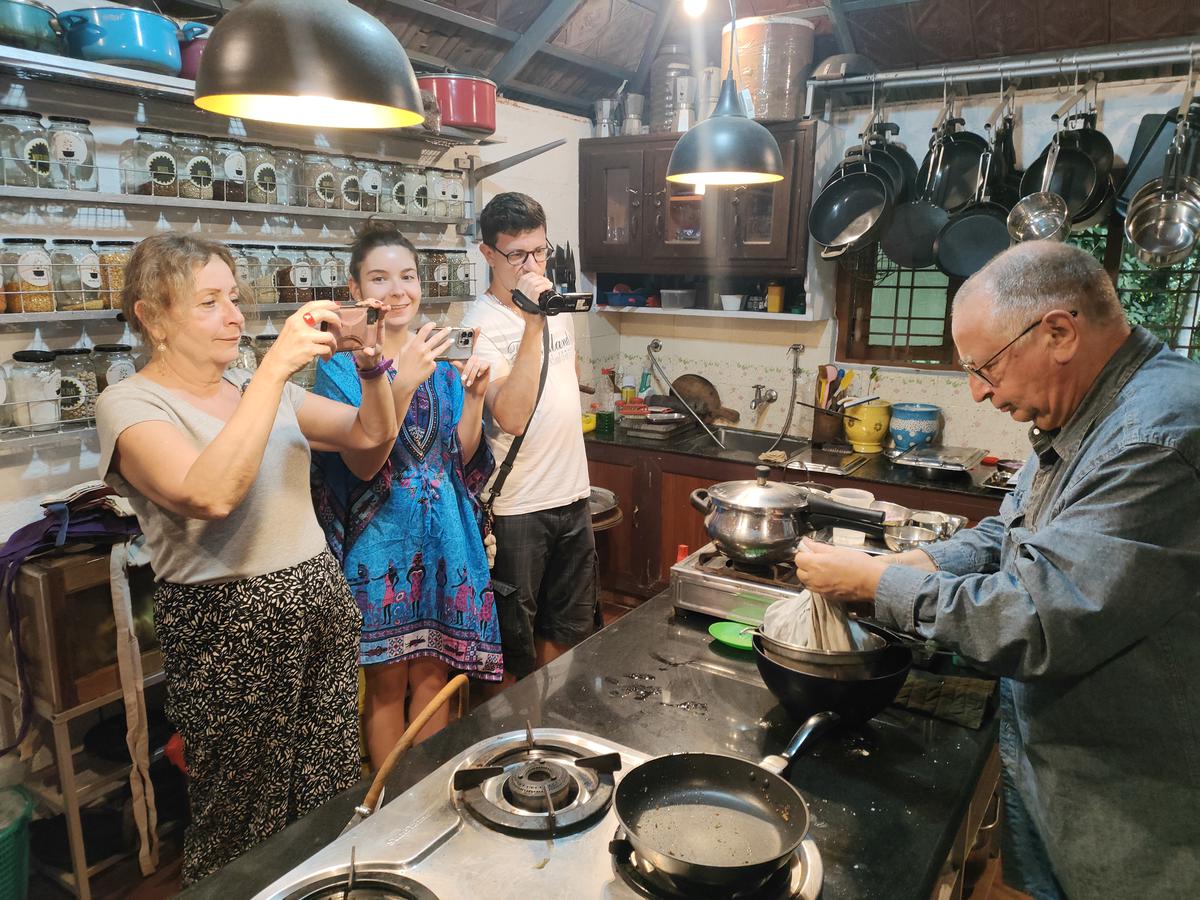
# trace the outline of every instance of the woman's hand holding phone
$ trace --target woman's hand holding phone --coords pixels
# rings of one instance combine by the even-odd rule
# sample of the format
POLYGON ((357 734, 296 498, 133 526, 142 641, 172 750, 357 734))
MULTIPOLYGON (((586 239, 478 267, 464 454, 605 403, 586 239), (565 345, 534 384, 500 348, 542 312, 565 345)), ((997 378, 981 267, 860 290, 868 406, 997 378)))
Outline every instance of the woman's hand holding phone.
POLYGON ((485 395, 490 379, 490 363, 480 357, 473 355, 465 361, 455 361, 450 364, 459 371, 467 396, 471 398, 481 398, 485 395))
POLYGON ((396 376, 393 383, 397 389, 410 393, 434 373, 438 356, 446 352, 453 342, 447 330, 438 330, 435 323, 429 322, 420 328, 411 339, 395 363, 396 376))
POLYGON ((379 324, 371 325, 366 329, 367 339, 373 339, 374 343, 352 351, 355 364, 360 371, 372 370, 382 359, 382 344, 383 330, 381 322, 384 315, 384 305, 379 299, 361 300, 356 306, 361 307, 369 307, 379 310, 379 324))
POLYGON ((277 369, 277 375, 285 380, 309 364, 316 358, 329 358, 333 354, 335 346, 335 335, 320 328, 323 322, 326 326, 338 323, 337 304, 332 301, 316 301, 305 304, 285 320, 283 327, 259 368, 277 369))

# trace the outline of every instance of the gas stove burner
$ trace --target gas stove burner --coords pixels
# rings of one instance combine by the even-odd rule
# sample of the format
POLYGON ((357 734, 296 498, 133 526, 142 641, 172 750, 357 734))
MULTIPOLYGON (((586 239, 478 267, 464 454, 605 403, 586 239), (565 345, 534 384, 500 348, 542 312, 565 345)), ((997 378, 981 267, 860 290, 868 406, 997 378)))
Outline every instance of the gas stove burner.
POLYGON ((732 560, 716 549, 702 553, 697 560, 698 566, 701 570, 717 573, 765 584, 794 588, 802 588, 796 575, 794 566, 789 563, 772 563, 757 565, 732 560))
POLYGON ((460 793, 461 804, 486 826, 512 835, 532 837, 556 836, 578 830, 605 815, 611 804, 614 787, 613 773, 622 767, 619 753, 592 755, 587 746, 559 733, 551 737, 536 737, 532 728, 527 725, 525 735, 507 739, 485 746, 480 753, 454 772, 451 786, 460 793))
POLYGON ((411 878, 401 874, 394 867, 384 864, 378 865, 356 864, 352 861, 350 866, 305 879, 288 889, 281 895, 284 900, 438 900, 437 895, 411 878))
POLYGON ((618 828, 610 848, 613 852, 613 867, 622 880, 640 896, 652 900, 776 900, 816 900, 820 894, 823 877, 823 867, 814 843, 807 838, 786 863, 765 879, 751 884, 718 886, 699 884, 668 875, 628 850, 626 836, 623 828, 618 828))
POLYGON ((504 794, 509 801, 525 810, 542 813, 565 808, 578 790, 578 786, 564 767, 548 760, 537 760, 522 766, 507 776, 504 787, 504 794))

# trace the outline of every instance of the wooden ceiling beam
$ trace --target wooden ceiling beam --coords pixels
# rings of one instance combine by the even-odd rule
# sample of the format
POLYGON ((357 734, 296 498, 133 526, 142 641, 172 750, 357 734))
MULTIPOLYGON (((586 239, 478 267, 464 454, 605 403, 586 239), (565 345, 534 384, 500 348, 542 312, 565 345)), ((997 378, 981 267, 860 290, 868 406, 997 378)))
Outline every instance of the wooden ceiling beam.
POLYGON ((510 79, 506 84, 507 93, 518 93, 554 103, 559 106, 585 116, 591 113, 591 102, 577 96, 569 95, 540 86, 514 79, 510 79))
POLYGON ((826 0, 825 7, 832 24, 839 47, 842 53, 855 53, 853 38, 847 18, 847 14, 843 4, 843 0, 826 0))
POLYGON ((678 4, 673 0, 661 0, 654 26, 647 39, 640 64, 635 78, 629 86, 629 91, 633 93, 645 93, 645 87, 648 82, 652 64, 661 44, 666 31, 670 24, 678 4))
POLYGON ((505 84, 515 77, 536 54, 547 45, 549 41, 580 4, 580 0, 550 0, 549 4, 528 27, 525 32, 493 68, 488 76, 499 85, 505 84))

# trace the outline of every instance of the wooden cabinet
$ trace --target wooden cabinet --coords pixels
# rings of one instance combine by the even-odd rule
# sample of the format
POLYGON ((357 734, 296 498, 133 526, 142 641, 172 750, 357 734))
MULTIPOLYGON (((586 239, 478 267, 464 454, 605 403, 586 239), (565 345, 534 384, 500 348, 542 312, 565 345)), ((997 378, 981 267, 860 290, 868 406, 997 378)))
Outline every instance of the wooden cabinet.
POLYGON ((785 178, 772 185, 709 189, 705 194, 696 194, 689 186, 669 184, 664 176, 678 135, 648 135, 580 141, 580 212, 581 264, 584 271, 638 274, 749 274, 801 276, 807 264, 807 219, 813 170, 815 122, 800 122, 771 126, 783 154, 785 178))
MULTIPOLYGON (((602 587, 624 594, 648 599, 667 587, 680 545, 686 545, 690 553, 708 542, 701 514, 690 505, 690 495, 696 488, 706 488, 717 482, 754 478, 754 464, 630 447, 591 440, 586 443, 592 484, 612 490, 617 496, 624 516, 620 525, 596 535, 602 587)), ((930 490, 846 477, 837 480, 837 486, 867 489, 880 499, 916 508, 931 508, 966 516, 972 523, 997 511, 1000 498, 930 490)), ((778 480, 785 472, 773 467, 771 477, 778 480)))

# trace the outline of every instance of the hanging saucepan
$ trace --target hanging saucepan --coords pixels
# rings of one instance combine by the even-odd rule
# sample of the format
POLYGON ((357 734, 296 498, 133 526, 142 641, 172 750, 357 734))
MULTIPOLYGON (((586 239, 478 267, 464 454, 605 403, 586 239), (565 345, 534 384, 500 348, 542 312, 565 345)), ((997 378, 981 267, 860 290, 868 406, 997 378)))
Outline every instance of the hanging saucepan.
POLYGON ((951 277, 968 278, 983 267, 992 258, 1009 247, 1010 237, 1007 228, 1008 209, 989 199, 989 177, 994 153, 989 150, 980 156, 976 201, 951 217, 942 228, 935 242, 935 251, 938 269, 951 277))
POLYGON ((837 716, 826 713, 811 716, 795 734, 782 755, 766 757, 759 765, 741 758, 712 753, 676 753, 650 759, 627 772, 615 787, 613 806, 622 829, 609 846, 612 853, 627 861, 632 853, 663 874, 701 892, 718 886, 749 896, 789 861, 807 834, 810 818, 805 799, 784 776, 791 759, 810 741, 837 722, 837 716))
POLYGON ((952 118, 946 124, 941 143, 942 147, 935 160, 933 149, 928 153, 918 174, 918 180, 924 182, 935 162, 929 189, 933 202, 952 214, 964 208, 974 201, 979 156, 987 149, 987 142, 975 133, 953 130, 963 123, 962 119, 952 118))
POLYGON ((821 253, 822 259, 836 259, 849 251, 872 243, 892 218, 892 203, 886 177, 867 170, 866 164, 859 164, 826 187, 813 202, 809 215, 809 231, 813 239, 824 248, 821 253))
POLYGON ((1007 216, 1007 229, 1013 241, 1038 240, 1064 241, 1070 230, 1070 212, 1066 202, 1062 197, 1049 190, 1050 181, 1054 173, 1059 152, 1059 145, 1057 139, 1052 143, 1042 174, 1041 190, 1022 198, 1007 216))
POLYGON ((1163 177, 1152 181, 1139 190, 1131 201, 1125 227, 1126 236, 1135 249, 1138 259, 1153 268, 1164 268, 1175 264, 1190 256, 1200 236, 1200 187, 1195 180, 1180 173, 1184 149, 1182 139, 1177 139, 1168 154, 1163 177))
POLYGON ((791 559, 801 538, 822 527, 833 526, 857 530, 882 538, 884 512, 841 504, 816 491, 810 491, 803 486, 769 481, 769 466, 756 466, 756 479, 726 482, 691 492, 690 503, 705 516, 704 522, 707 534, 720 550, 732 559, 749 564, 766 565, 791 559))
MULTIPOLYGON (((949 216, 945 209, 933 202, 930 187, 930 176, 936 165, 927 167, 923 190, 919 196, 897 207, 894 212, 889 227, 881 233, 880 246, 886 256, 900 267, 917 269, 930 267, 934 261, 934 241, 949 216)), ((934 146, 941 149, 943 142, 936 136, 931 143, 931 153, 934 146)))

